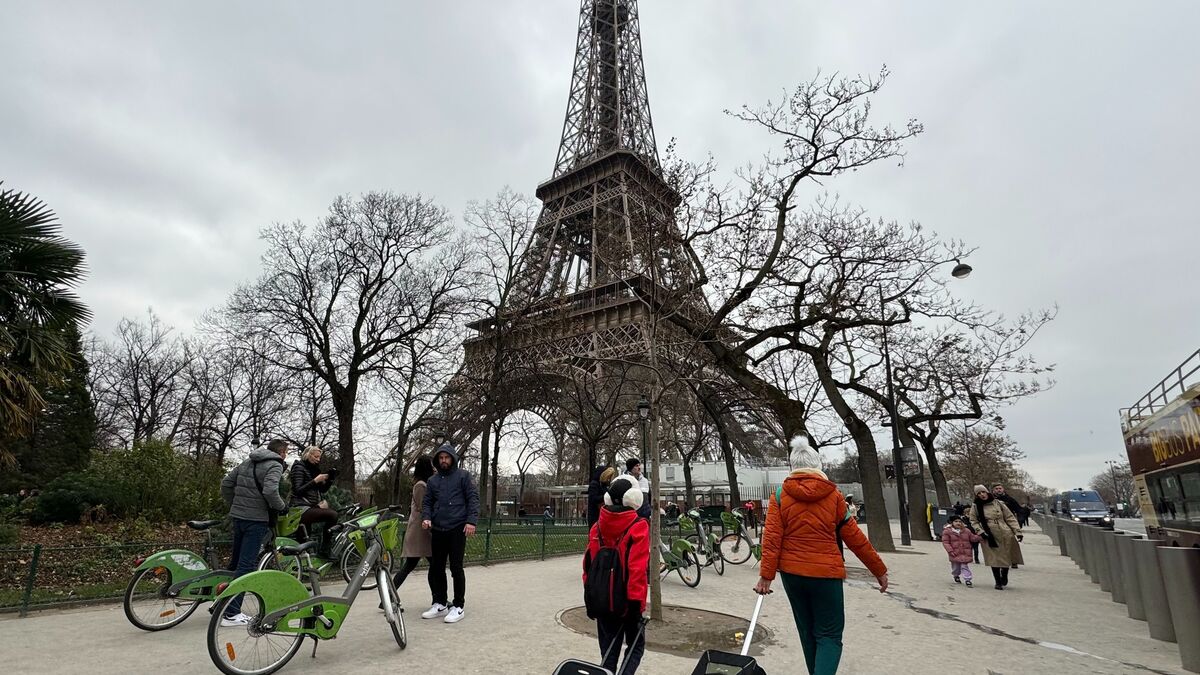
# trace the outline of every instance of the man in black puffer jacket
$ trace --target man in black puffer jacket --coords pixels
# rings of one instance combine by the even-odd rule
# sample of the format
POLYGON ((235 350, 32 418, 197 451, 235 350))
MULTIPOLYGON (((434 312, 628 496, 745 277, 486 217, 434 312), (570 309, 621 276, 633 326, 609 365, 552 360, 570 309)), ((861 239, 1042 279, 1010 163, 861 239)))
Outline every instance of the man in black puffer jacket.
POLYGON ((437 473, 428 480, 422 508, 423 527, 432 531, 432 558, 429 577, 434 602, 430 609, 422 614, 422 618, 431 619, 444 616, 445 623, 456 623, 464 617, 465 574, 463 565, 467 536, 473 536, 479 513, 479 495, 470 475, 457 466, 457 455, 450 443, 445 443, 435 452, 434 461, 437 473), (447 584, 445 572, 447 560, 450 565, 454 588, 453 602, 447 603, 447 584))

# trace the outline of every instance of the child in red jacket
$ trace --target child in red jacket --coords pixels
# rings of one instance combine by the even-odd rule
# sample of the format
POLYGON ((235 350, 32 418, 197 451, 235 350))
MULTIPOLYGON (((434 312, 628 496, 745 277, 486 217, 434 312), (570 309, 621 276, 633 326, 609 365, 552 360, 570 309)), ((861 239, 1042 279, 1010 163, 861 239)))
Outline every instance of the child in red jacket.
POLYGON ((942 532, 941 539, 943 546, 947 552, 951 563, 951 573, 956 584, 965 581, 966 586, 972 586, 972 573, 970 569, 970 564, 973 560, 972 551, 972 543, 979 543, 983 538, 966 528, 961 517, 953 516, 942 532))
POLYGON ((646 608, 648 590, 649 540, 649 522, 636 514, 644 499, 636 478, 624 474, 614 479, 604 495, 605 506, 601 509, 598 522, 591 528, 588 548, 583 560, 583 579, 586 597, 589 593, 588 576, 589 570, 600 555, 602 548, 615 548, 625 579, 624 606, 614 613, 608 606, 592 606, 599 603, 589 603, 588 612, 597 622, 599 645, 605 668, 616 673, 622 641, 627 645, 624 666, 617 675, 634 675, 644 653, 645 642, 640 623, 646 608))

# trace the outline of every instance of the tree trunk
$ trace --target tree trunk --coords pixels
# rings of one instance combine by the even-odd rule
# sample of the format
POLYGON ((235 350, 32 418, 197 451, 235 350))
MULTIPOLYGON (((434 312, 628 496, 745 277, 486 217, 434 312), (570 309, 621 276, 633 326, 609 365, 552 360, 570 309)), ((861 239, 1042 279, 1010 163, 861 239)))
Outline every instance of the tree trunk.
MULTIPOLYGON (((657 543, 661 540, 661 519, 655 504, 651 504, 651 512, 650 563, 649 567, 650 583, 651 620, 663 621, 663 614, 661 580, 658 571, 661 561, 661 553, 657 543)), ((658 443, 658 415, 654 414, 650 422, 649 445, 649 455, 654 458, 649 478, 651 485, 651 497, 655 499, 660 492, 659 470, 660 458, 658 443)), ((652 354, 652 365, 657 366, 656 360, 652 354)))
POLYGON ((339 471, 336 484, 354 495, 356 483, 353 427, 354 417, 354 396, 347 394, 333 396, 333 402, 338 424, 338 441, 339 451, 336 465, 339 471))
POLYGON ((876 444, 870 429, 858 416, 845 399, 826 360, 821 355, 809 353, 823 389, 830 403, 853 438, 858 454, 858 466, 863 488, 862 498, 867 512, 868 537, 875 550, 882 552, 892 552, 896 550, 885 505, 876 444))
MULTIPOLYGON (((927 517, 928 502, 925 490, 926 486, 920 459, 918 455, 918 470, 915 476, 905 473, 905 479, 908 502, 909 521, 911 539, 919 541, 933 541, 927 517)), ((902 423, 898 429, 901 446, 913 445, 917 443, 902 423)))
POLYGON ((393 468, 392 484, 391 503, 394 504, 399 503, 399 499, 401 480, 404 464, 404 451, 407 441, 406 435, 401 427, 398 434, 397 443, 393 468))
POLYGON ((681 453, 683 467, 683 471, 685 483, 685 491, 687 508, 691 508, 695 505, 694 489, 690 457, 687 454, 681 453))
POLYGON ((488 513, 494 515, 498 496, 498 458, 501 447, 502 428, 505 420, 502 418, 496 422, 495 433, 493 440, 493 449, 491 461, 492 469, 490 476, 491 480, 488 513))
POLYGON ((934 446, 934 440, 930 439, 921 441, 922 448, 937 495, 939 506, 949 506, 951 502, 945 475, 940 466, 934 446))
POLYGON ((718 406, 711 396, 711 392, 703 392, 699 397, 701 402, 717 430, 720 448, 725 463, 730 492, 731 501, 735 506, 742 503, 735 462, 734 453, 727 426, 722 417, 718 406))
POLYGON ((491 422, 485 422, 481 436, 480 451, 480 469, 479 484, 482 495, 482 501, 483 517, 490 517, 489 476, 490 438, 491 422))

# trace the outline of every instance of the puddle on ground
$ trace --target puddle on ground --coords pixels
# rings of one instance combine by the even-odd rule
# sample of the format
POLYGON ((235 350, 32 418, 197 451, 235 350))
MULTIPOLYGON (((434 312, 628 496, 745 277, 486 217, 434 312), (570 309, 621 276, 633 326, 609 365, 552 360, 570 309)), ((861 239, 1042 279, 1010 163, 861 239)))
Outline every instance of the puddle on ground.
MULTIPOLYGON (((1088 657, 1101 661, 1159 675, 1173 675, 1168 671, 1163 671, 1139 664, 1120 661, 1085 652, 1069 646, 1015 635, 993 627, 966 620, 954 614, 932 609, 916 606, 916 599, 898 592, 888 591, 885 595, 899 602, 912 611, 935 618, 960 623, 971 627, 983 633, 1074 655, 1088 657)), ((876 588, 865 582, 848 579, 847 585, 875 590, 876 588)))

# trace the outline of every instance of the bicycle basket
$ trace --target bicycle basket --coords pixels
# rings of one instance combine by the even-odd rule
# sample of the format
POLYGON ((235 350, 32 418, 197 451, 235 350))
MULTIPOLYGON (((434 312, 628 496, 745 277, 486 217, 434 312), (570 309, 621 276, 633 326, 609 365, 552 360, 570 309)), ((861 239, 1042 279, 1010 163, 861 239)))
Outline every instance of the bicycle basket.
POLYGON ((392 551, 396 549, 398 545, 401 531, 399 526, 402 521, 398 518, 391 518, 378 525, 377 531, 380 535, 386 551, 392 551))
POLYGON ((695 521, 691 518, 685 515, 680 515, 678 519, 678 523, 681 530, 685 532, 690 532, 694 531, 695 525, 695 521))
POLYGON ((721 520, 726 529, 733 531, 737 531, 740 527, 740 518, 732 512, 721 512, 721 520))
MULTIPOLYGON (((363 536, 363 532, 358 530, 353 530, 348 534, 348 538, 353 544, 360 555, 365 555, 367 549, 367 545, 363 536)), ((378 522, 380 513, 376 512, 355 519, 355 524, 361 527, 369 528, 375 526, 378 522)))
POLYGON ((278 537, 288 537, 297 531, 300 525, 300 521, 303 514, 306 509, 298 507, 289 509, 288 513, 277 518, 275 526, 275 535, 278 537))

